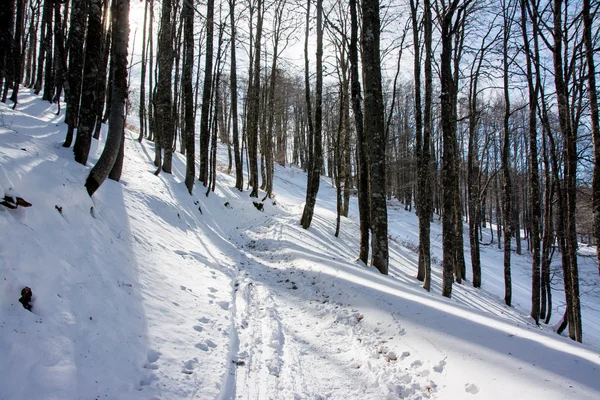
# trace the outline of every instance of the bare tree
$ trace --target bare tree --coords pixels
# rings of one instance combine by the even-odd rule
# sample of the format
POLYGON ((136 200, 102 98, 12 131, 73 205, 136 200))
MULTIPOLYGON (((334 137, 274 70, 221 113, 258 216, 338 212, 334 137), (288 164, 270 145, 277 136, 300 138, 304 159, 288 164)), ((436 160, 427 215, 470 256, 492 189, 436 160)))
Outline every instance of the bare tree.
MULTIPOLYGON (((323 78, 323 9, 322 0, 317 0, 317 24, 316 28, 317 32, 316 71, 315 106, 315 113, 314 126, 312 130, 309 128, 309 133, 312 137, 312 144, 309 136, 309 163, 307 184, 306 201, 301 220, 301 224, 304 229, 308 229, 312 221, 317 194, 319 189, 320 177, 322 165, 322 100, 323 78)), ((307 109, 309 113, 309 125, 311 124, 310 115, 310 96, 308 70, 308 56, 307 52, 308 40, 308 26, 310 11, 310 0, 307 0, 307 22, 305 46, 305 76, 307 109)))
POLYGON ((111 87, 111 110, 109 122, 109 128, 104 150, 95 166, 91 170, 85 184, 88 193, 91 197, 108 176, 113 168, 122 144, 125 118, 125 105, 127 94, 127 54, 129 38, 129 0, 114 0, 113 27, 115 31, 112 41, 112 62, 114 75, 111 87))

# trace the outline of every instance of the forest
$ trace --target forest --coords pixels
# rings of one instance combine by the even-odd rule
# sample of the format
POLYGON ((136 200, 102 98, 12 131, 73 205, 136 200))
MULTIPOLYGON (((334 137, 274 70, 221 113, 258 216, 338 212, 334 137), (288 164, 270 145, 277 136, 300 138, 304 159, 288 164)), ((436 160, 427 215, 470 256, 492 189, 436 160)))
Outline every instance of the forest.
POLYGON ((139 131, 138 140, 153 142, 155 175, 172 173, 173 152, 186 155, 185 185, 189 193, 203 191, 208 197, 215 188, 217 142, 228 148, 227 173, 236 176, 235 189, 246 192, 258 203, 275 198, 274 165, 295 165, 307 172, 306 200, 300 223, 304 229, 310 228, 322 175, 337 187, 337 237, 341 218, 348 217, 350 196, 357 196, 360 222, 359 260, 388 275, 388 199, 395 198, 419 216, 418 277, 427 291, 431 289, 430 223, 441 220, 443 231, 443 295, 451 298, 453 285, 464 283, 467 256, 471 263, 474 288, 482 286, 480 246, 496 246, 504 252, 505 305, 512 306, 511 255, 531 253, 531 317, 539 324, 550 321, 552 306, 551 261, 560 258, 567 306, 558 333, 568 329, 569 338, 582 342, 578 248, 600 244, 600 137, 596 64, 600 61, 600 2, 596 0, 361 0, 205 0, 111 0, 8 0, 0 9, 0 78, 2 101, 18 109, 20 88, 30 88, 64 115, 68 129, 62 146, 73 149, 74 160, 86 166, 92 142, 100 137, 102 124, 109 124, 104 149, 84 184, 91 197, 107 178, 119 181, 124 170, 125 127, 139 131), (471 253, 464 254, 463 229, 468 229, 471 253), (491 241, 482 242, 482 231, 489 230, 491 241))

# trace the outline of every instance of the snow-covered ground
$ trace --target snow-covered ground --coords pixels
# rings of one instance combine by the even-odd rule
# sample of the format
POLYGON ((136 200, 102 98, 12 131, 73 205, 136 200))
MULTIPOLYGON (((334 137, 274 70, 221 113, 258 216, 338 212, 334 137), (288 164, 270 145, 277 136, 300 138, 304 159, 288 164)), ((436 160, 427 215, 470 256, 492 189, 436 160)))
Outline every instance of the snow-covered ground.
MULTIPOLYGON (((33 207, 10 210, 0 205, 0 399, 397 399, 464 399, 473 396, 483 399, 600 399, 600 287, 595 258, 581 256, 584 346, 557 335, 548 327, 536 327, 529 317, 530 257, 513 255, 513 309, 503 306, 502 253, 493 245, 482 247, 483 288, 475 291, 468 282, 454 287, 452 300, 440 296, 440 263, 433 266, 432 293, 424 292, 416 278, 417 218, 395 201, 390 202, 390 277, 357 263, 358 223, 355 199, 348 219, 343 219, 340 237, 335 239, 335 192, 323 178, 311 229, 305 231, 298 225, 305 195, 306 175, 296 167, 275 167, 275 200, 265 202, 264 211, 257 211, 247 193, 234 190, 234 178, 225 173, 223 151, 215 191, 206 198, 204 188, 197 184, 191 197, 183 184, 185 168, 182 156, 174 156, 174 174, 153 175, 153 143, 137 143, 135 133, 127 131, 125 167, 122 182, 106 181, 91 200, 82 186, 92 164, 98 159, 102 145, 94 141, 88 167, 73 162, 72 150, 61 146, 67 128, 54 107, 25 92, 16 112, 0 104, 0 186, 15 188, 33 207), (26 311, 18 301, 24 286, 30 286, 34 294, 33 312, 26 311)), ((554 276, 554 322, 561 317, 564 301, 559 276, 554 276)), ((441 227, 436 221, 432 227, 433 257, 441 259, 441 227)))

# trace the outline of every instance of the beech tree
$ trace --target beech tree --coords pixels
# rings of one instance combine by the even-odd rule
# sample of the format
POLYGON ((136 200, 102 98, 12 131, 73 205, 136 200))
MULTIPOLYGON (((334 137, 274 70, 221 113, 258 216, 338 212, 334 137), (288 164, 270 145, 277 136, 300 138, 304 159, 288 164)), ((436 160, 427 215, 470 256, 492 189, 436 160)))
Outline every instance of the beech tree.
MULTIPOLYGON (((81 96, 81 106, 72 106, 71 115, 73 126, 78 122, 78 126, 76 139, 74 147, 75 160, 84 165, 87 163, 92 137, 98 116, 96 112, 96 103, 99 97, 98 85, 99 67, 102 61, 102 9, 100 0, 90 0, 89 5, 88 12, 87 34, 85 44, 86 49, 83 76, 83 90, 77 90, 69 96, 71 101, 79 103, 81 96)), ((74 73, 72 79, 75 85, 81 84, 81 77, 74 73)), ((74 61, 75 68, 82 68, 78 61, 74 61)), ((69 139, 69 134, 67 134, 67 142, 69 139)), ((83 29, 83 27, 78 27, 78 29, 83 29)))
POLYGON ((312 126, 310 115, 311 104, 310 91, 308 52, 308 39, 310 7, 310 0, 307 1, 307 22, 305 44, 305 73, 306 95, 306 104, 308 112, 309 136, 308 146, 309 156, 309 164, 307 182, 306 201, 301 219, 301 224, 304 229, 308 229, 312 221, 316 199, 319 188, 320 178, 322 163, 322 100, 323 78, 323 7, 322 0, 318 0, 316 5, 317 21, 316 27, 317 33, 316 72, 315 107, 315 111, 314 126, 312 126))
POLYGON ((88 193, 91 197, 109 175, 114 166, 122 146, 125 117, 125 104, 127 96, 127 54, 129 38, 129 0, 113 0, 113 28, 115 32, 112 36, 111 62, 114 75, 111 87, 111 110, 107 137, 104 149, 99 159, 92 169, 85 183, 88 193))
POLYGON ((387 211, 385 185, 386 169, 385 150, 386 146, 383 99, 381 78, 380 33, 379 0, 363 0, 362 5, 363 24, 362 28, 363 72, 365 83, 365 135, 370 138, 370 162, 371 174, 370 178, 371 202, 372 255, 371 264, 383 274, 388 274, 388 254, 387 211))

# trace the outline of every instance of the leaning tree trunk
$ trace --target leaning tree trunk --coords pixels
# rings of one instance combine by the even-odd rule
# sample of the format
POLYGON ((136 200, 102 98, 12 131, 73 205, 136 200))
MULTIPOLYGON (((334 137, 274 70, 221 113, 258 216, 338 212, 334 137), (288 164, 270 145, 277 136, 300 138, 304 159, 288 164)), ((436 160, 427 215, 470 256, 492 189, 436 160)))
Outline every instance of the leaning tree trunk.
POLYGON ((98 161, 90 172, 85 184, 88 193, 91 197, 109 175, 116 161, 121 145, 123 136, 125 117, 125 105, 127 94, 127 56, 129 36, 129 0, 114 0, 116 4, 116 12, 113 21, 112 60, 114 74, 111 89, 111 111, 109 119, 109 127, 105 147, 98 161))

